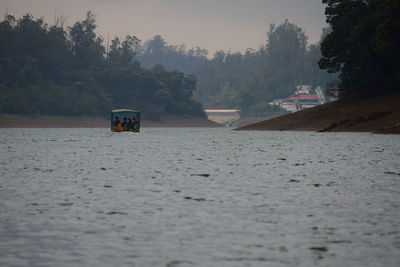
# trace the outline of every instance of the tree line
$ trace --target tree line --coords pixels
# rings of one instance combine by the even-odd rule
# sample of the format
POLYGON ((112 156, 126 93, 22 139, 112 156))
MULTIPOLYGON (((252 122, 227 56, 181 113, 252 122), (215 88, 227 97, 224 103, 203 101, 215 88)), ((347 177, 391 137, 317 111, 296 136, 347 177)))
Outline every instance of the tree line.
POLYGON ((178 69, 184 72, 195 73, 197 78, 197 89, 194 93, 194 98, 202 103, 205 107, 220 108, 240 108, 249 114, 272 113, 278 111, 267 104, 270 100, 287 96, 295 91, 295 85, 306 84, 315 88, 319 86, 326 89, 328 94, 333 94, 328 90, 332 88, 339 98, 360 98, 399 91, 400 83, 400 0, 321 0, 326 6, 325 12, 329 26, 322 30, 321 38, 318 43, 309 45, 305 31, 301 27, 288 21, 278 24, 271 24, 264 45, 257 50, 249 49, 243 53, 222 50, 215 53, 212 58, 207 59, 208 52, 200 48, 186 51, 184 46, 170 46, 158 35, 139 48, 138 59, 143 65, 150 66, 156 62, 160 62, 170 69, 178 69))
MULTIPOLYGON (((182 46, 171 46, 159 35, 137 47, 138 61, 144 66, 150 67, 154 64, 161 63, 169 69, 178 69, 187 73, 195 73, 197 80, 197 89, 194 93, 194 98, 208 108, 240 108, 244 112, 250 115, 266 115, 281 111, 275 106, 271 106, 267 103, 277 98, 286 97, 293 93, 298 85, 309 85, 315 88, 319 86, 325 88, 337 81, 337 75, 329 74, 318 67, 318 61, 321 57, 320 48, 320 43, 309 45, 305 30, 287 20, 280 24, 271 24, 266 37, 266 43, 257 50, 247 49, 245 53, 225 51, 217 51, 212 58, 207 59, 208 52, 200 47, 188 51, 182 46)), ((327 34, 329 29, 325 29, 322 38, 327 34)))
POLYGON ((176 70, 168 71, 161 65, 155 65, 148 69, 141 67, 135 56, 135 48, 139 41, 135 36, 128 36, 123 40, 114 37, 108 49, 104 44, 104 40, 95 33, 96 26, 95 17, 91 12, 87 12, 86 18, 73 24, 74 25, 65 29, 61 22, 51 26, 46 24, 43 18, 35 19, 32 15, 28 14, 19 19, 8 14, 0 24, 0 112, 5 113, 40 115, 48 114, 72 116, 79 115, 90 115, 107 116, 111 109, 125 107, 142 110, 145 118, 157 119, 165 113, 204 116, 202 105, 192 99, 193 92, 196 88, 196 79, 194 75, 181 72, 176 70))
POLYGON ((183 45, 170 45, 159 35, 145 42, 129 35, 124 39, 114 38, 108 45, 95 33, 96 25, 94 15, 88 11, 86 18, 66 28, 59 22, 49 27, 42 18, 34 19, 29 13, 18 20, 9 14, 0 24, 0 112, 26 114, 93 115, 106 115, 111 108, 130 107, 142 110, 149 118, 159 118, 163 113, 203 116, 203 106, 207 108, 239 108, 249 115, 270 114, 281 111, 267 103, 274 99, 285 97, 293 93, 297 85, 328 88, 332 85, 339 89, 340 97, 361 97, 385 93, 398 90, 400 83, 400 0, 322 0, 327 6, 325 11, 329 28, 323 29, 320 42, 310 45, 304 29, 286 20, 280 24, 271 24, 264 45, 257 49, 248 49, 243 53, 220 50, 210 57, 207 50, 199 47, 188 49, 183 45))

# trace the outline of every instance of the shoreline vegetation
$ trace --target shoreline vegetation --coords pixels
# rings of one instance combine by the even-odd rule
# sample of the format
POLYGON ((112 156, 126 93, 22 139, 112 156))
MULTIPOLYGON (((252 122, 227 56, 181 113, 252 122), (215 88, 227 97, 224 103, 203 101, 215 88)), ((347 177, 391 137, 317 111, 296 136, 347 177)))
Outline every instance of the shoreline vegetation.
MULTIPOLYGON (((382 134, 400 134, 400 93, 388 95, 358 100, 351 100, 345 99, 332 102, 311 108, 258 122, 245 125, 234 129, 235 130, 258 130, 281 131, 306 131, 329 132, 368 132, 382 134)), ((65 116, 27 116, 8 114, 0 114, 0 128, 110 128, 110 121, 102 117, 86 116, 69 117, 65 116)), ((188 116, 179 116, 167 115, 156 121, 146 120, 142 120, 142 127, 223 127, 222 125, 204 118, 188 116)))
POLYGON ((306 131, 329 132, 367 132, 383 134, 400 134, 400 93, 370 98, 360 100, 351 100, 345 99, 332 102, 297 112, 270 119, 236 128, 235 130, 260 130, 283 131, 306 131))
POLYGON ((124 40, 117 37, 106 43, 95 31, 97 26, 94 13, 88 11, 84 20, 75 22, 71 27, 64 27, 63 23, 47 24, 43 18, 36 19, 29 13, 18 19, 8 14, 0 24, 0 39, 7 41, 0 44, 0 68, 2 75, 0 82, 0 114, 18 114, 25 117, 15 117, 3 116, 0 127, 108 127, 107 116, 110 110, 120 107, 130 107, 141 111, 150 121, 144 121, 143 125, 180 127, 205 126, 215 125, 207 119, 204 109, 229 108, 240 109, 246 117, 236 123, 252 123, 237 130, 304 130, 324 132, 348 131, 353 132, 399 133, 400 123, 399 98, 400 46, 398 15, 392 10, 400 10, 400 2, 389 0, 354 1, 331 0, 321 0, 326 6, 325 13, 329 27, 324 29, 320 41, 315 45, 308 45, 307 36, 302 28, 286 20, 281 25, 270 24, 266 42, 258 51, 248 49, 245 54, 217 51, 213 59, 207 60, 207 50, 198 48, 187 51, 183 46, 170 46, 158 35, 144 44, 134 35, 127 35, 124 40), (293 94, 296 87, 307 85, 313 90, 319 88, 338 97, 339 101, 334 102, 257 123, 252 122, 254 116, 269 116, 283 111, 282 107, 270 105, 271 101, 293 94), (183 60, 180 68, 166 63, 177 62, 178 57, 183 60), (51 117, 28 117, 37 114, 51 117))
MULTIPOLYGON (((59 116, 25 116, 9 114, 0 114, 0 128, 110 128, 110 120, 101 117, 89 116, 79 116, 75 117, 59 116)), ((223 126, 204 118, 189 116, 179 116, 167 115, 156 121, 147 120, 145 119, 141 121, 141 127, 221 127, 223 126)))
MULTIPOLYGON (((128 35, 124 38, 115 37, 106 41, 96 33, 97 26, 95 16, 92 12, 88 11, 85 19, 76 21, 72 26, 66 27, 55 18, 54 24, 47 23, 43 17, 35 18, 30 12, 20 18, 7 14, 0 23, 0 38, 8 41, 0 45, 0 69, 4 78, 0 81, 0 114, 8 114, 77 117, 81 116, 102 117, 106 118, 110 110, 122 107, 129 107, 140 111, 154 122, 170 115, 177 116, 181 115, 206 118, 203 109, 239 109, 249 116, 267 116, 284 111, 280 107, 268 104, 274 99, 286 97, 292 94, 297 86, 309 84, 313 89, 336 82, 338 76, 319 69, 317 62, 321 55, 320 44, 309 44, 305 30, 287 20, 280 24, 270 23, 266 41, 259 49, 247 49, 245 53, 217 50, 213 57, 208 58, 208 51, 199 47, 187 50, 184 45, 170 45, 158 34, 150 40, 142 41, 133 35, 128 35)), ((322 37, 327 33, 324 29, 322 37)))
POLYGON ((196 76, 176 70, 167 70, 163 65, 155 65, 148 69, 142 67, 138 61, 135 49, 140 40, 134 36, 127 35, 123 41, 116 37, 106 44, 96 31, 95 15, 89 11, 83 21, 78 21, 70 27, 65 27, 60 23, 49 26, 43 18, 36 19, 29 13, 18 19, 8 14, 0 23, 0 40, 5 41, 0 43, 0 114, 59 116, 76 117, 80 116, 103 117, 107 118, 110 111, 122 107, 130 107, 145 114, 147 118, 157 121, 166 116, 184 115, 193 117, 206 118, 201 104, 191 98, 196 88, 196 76))

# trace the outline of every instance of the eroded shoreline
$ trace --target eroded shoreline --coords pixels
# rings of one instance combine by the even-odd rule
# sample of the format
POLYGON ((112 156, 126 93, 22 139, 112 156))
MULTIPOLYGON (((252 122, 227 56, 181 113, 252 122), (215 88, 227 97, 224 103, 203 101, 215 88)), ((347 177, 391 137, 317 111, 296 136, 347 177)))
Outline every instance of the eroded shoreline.
POLYGON ((268 130, 291 131, 307 131, 330 132, 368 132, 386 134, 400 134, 400 94, 395 94, 384 96, 355 101, 345 100, 341 100, 329 103, 297 112, 237 128, 236 130, 268 130))

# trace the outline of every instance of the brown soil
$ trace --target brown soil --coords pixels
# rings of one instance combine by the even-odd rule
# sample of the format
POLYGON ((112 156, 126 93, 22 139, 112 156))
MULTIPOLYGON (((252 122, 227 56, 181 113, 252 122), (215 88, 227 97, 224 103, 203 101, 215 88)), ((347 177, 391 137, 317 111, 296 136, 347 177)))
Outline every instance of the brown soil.
MULTIPOLYGON (((110 121, 100 117, 74 117, 52 116, 40 116, 34 117, 5 114, 0 114, 0 128, 110 128, 110 121)), ((154 121, 144 120, 140 123, 142 127, 222 127, 218 124, 203 118, 191 117, 165 116, 159 121, 154 121)))
POLYGON ((237 128, 237 130, 281 130, 332 132, 366 132, 381 133, 400 134, 400 94, 395 94, 378 97, 355 101, 347 100, 340 100, 286 115, 237 128))

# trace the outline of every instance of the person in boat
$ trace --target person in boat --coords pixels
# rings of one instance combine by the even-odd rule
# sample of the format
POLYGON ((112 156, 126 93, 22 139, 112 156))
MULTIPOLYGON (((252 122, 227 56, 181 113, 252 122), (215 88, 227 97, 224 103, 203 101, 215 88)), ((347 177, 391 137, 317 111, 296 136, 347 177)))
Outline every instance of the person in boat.
POLYGON ((124 117, 123 121, 122 126, 125 131, 128 131, 129 127, 128 129, 128 122, 127 117, 124 117))
POLYGON ((132 120, 131 118, 128 118, 128 130, 129 130, 133 129, 133 125, 132 120))
POLYGON ((122 126, 118 116, 116 116, 114 120, 114 129, 118 130, 116 131, 121 131, 123 130, 123 126, 122 126))
POLYGON ((120 123, 119 118, 117 115, 114 120, 114 127, 115 127, 120 123))
POLYGON ((137 121, 135 117, 132 117, 132 129, 136 129, 137 121))

